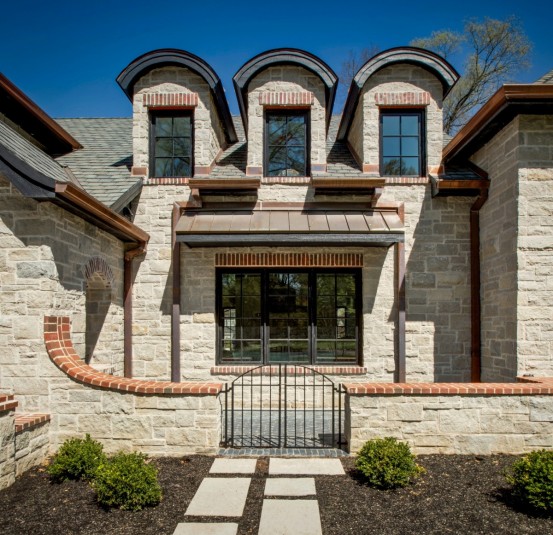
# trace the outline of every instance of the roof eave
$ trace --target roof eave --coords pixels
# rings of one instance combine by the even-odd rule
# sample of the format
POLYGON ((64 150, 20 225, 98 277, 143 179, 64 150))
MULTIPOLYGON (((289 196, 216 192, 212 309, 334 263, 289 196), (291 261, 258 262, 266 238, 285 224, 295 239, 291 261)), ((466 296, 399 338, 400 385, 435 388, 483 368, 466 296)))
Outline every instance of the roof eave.
POLYGON ((67 152, 82 148, 82 145, 74 138, 54 120, 7 78, 0 72, 0 90, 2 90, 12 99, 27 112, 32 119, 44 126, 51 135, 68 148, 67 152))
POLYGON ((543 84, 506 84, 497 91, 451 140, 443 150, 443 161, 447 162, 459 157, 467 157, 476 152, 477 148, 485 143, 517 115, 524 113, 532 114, 541 113, 550 109, 553 114, 553 85, 543 84))

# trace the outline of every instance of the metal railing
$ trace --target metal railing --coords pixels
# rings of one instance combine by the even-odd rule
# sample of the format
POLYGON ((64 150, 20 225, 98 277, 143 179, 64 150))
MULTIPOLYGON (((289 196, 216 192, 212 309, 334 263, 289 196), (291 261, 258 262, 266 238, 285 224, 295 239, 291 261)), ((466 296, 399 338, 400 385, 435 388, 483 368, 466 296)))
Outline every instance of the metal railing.
POLYGON ((222 393, 224 397, 223 430, 222 445, 226 447, 239 448, 341 448, 346 444, 343 438, 344 422, 344 390, 341 384, 336 384, 325 375, 307 366, 280 364, 257 366, 238 377, 229 385, 227 383, 222 393))

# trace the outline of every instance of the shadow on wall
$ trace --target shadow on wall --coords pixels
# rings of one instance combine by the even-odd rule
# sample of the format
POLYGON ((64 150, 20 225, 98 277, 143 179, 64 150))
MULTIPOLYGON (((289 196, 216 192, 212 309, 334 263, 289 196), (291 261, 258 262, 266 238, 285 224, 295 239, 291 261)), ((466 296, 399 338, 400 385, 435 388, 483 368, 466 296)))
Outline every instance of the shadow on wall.
POLYGON ((465 197, 431 198, 430 187, 427 187, 421 208, 420 216, 413 234, 413 241, 406 267, 407 377, 413 380, 419 374, 428 380, 428 374, 433 371, 435 382, 465 382, 470 380, 471 323, 470 278, 470 239, 469 214, 474 198, 465 197))
POLYGON ((85 363, 90 364, 94 355, 94 352, 104 325, 112 300, 112 291, 110 283, 105 276, 99 272, 95 272, 86 280, 86 303, 85 310, 86 318, 85 341, 85 363))

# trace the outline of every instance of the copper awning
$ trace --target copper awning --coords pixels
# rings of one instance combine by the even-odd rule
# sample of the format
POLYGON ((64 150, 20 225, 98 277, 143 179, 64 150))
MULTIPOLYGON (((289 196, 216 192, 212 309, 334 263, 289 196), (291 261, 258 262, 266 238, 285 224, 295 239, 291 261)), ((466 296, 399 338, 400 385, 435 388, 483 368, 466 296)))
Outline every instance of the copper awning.
POLYGON ((191 247, 216 247, 257 245, 280 246, 390 246, 395 243, 404 241, 404 225, 396 211, 366 210, 285 210, 281 209, 263 210, 188 210, 184 211, 176 226, 177 240, 191 247))

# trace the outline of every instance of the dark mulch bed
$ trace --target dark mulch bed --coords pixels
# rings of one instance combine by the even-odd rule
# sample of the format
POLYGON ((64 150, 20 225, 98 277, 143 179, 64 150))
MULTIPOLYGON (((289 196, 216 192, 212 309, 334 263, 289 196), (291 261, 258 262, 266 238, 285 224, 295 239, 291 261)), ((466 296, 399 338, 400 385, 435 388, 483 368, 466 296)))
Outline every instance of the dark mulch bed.
MULTIPOLYGON (((324 535, 351 533, 388 535, 429 534, 532 534, 541 535, 553 533, 553 518, 541 516, 525 510, 511 499, 503 474, 516 457, 510 456, 418 456, 418 461, 428 472, 409 488, 390 491, 379 491, 369 488, 357 478, 351 457, 343 459, 347 476, 322 476, 315 479, 324 535)), ((13 486, 0 492, 0 533, 5 535, 78 534, 94 535, 119 534, 172 534, 177 524, 184 521, 184 513, 201 481, 208 473, 212 457, 192 456, 180 459, 155 459, 164 495, 162 503, 157 507, 135 512, 102 509, 96 504, 93 493, 87 484, 79 482, 51 484, 43 469, 33 469, 17 480, 13 486)), ((239 535, 257 533, 263 497, 264 481, 267 476, 268 458, 261 458, 252 482, 244 515, 239 521, 239 535)), ((230 519, 212 518, 208 521, 237 521, 230 519)), ((200 520, 189 517, 189 521, 200 520)))

